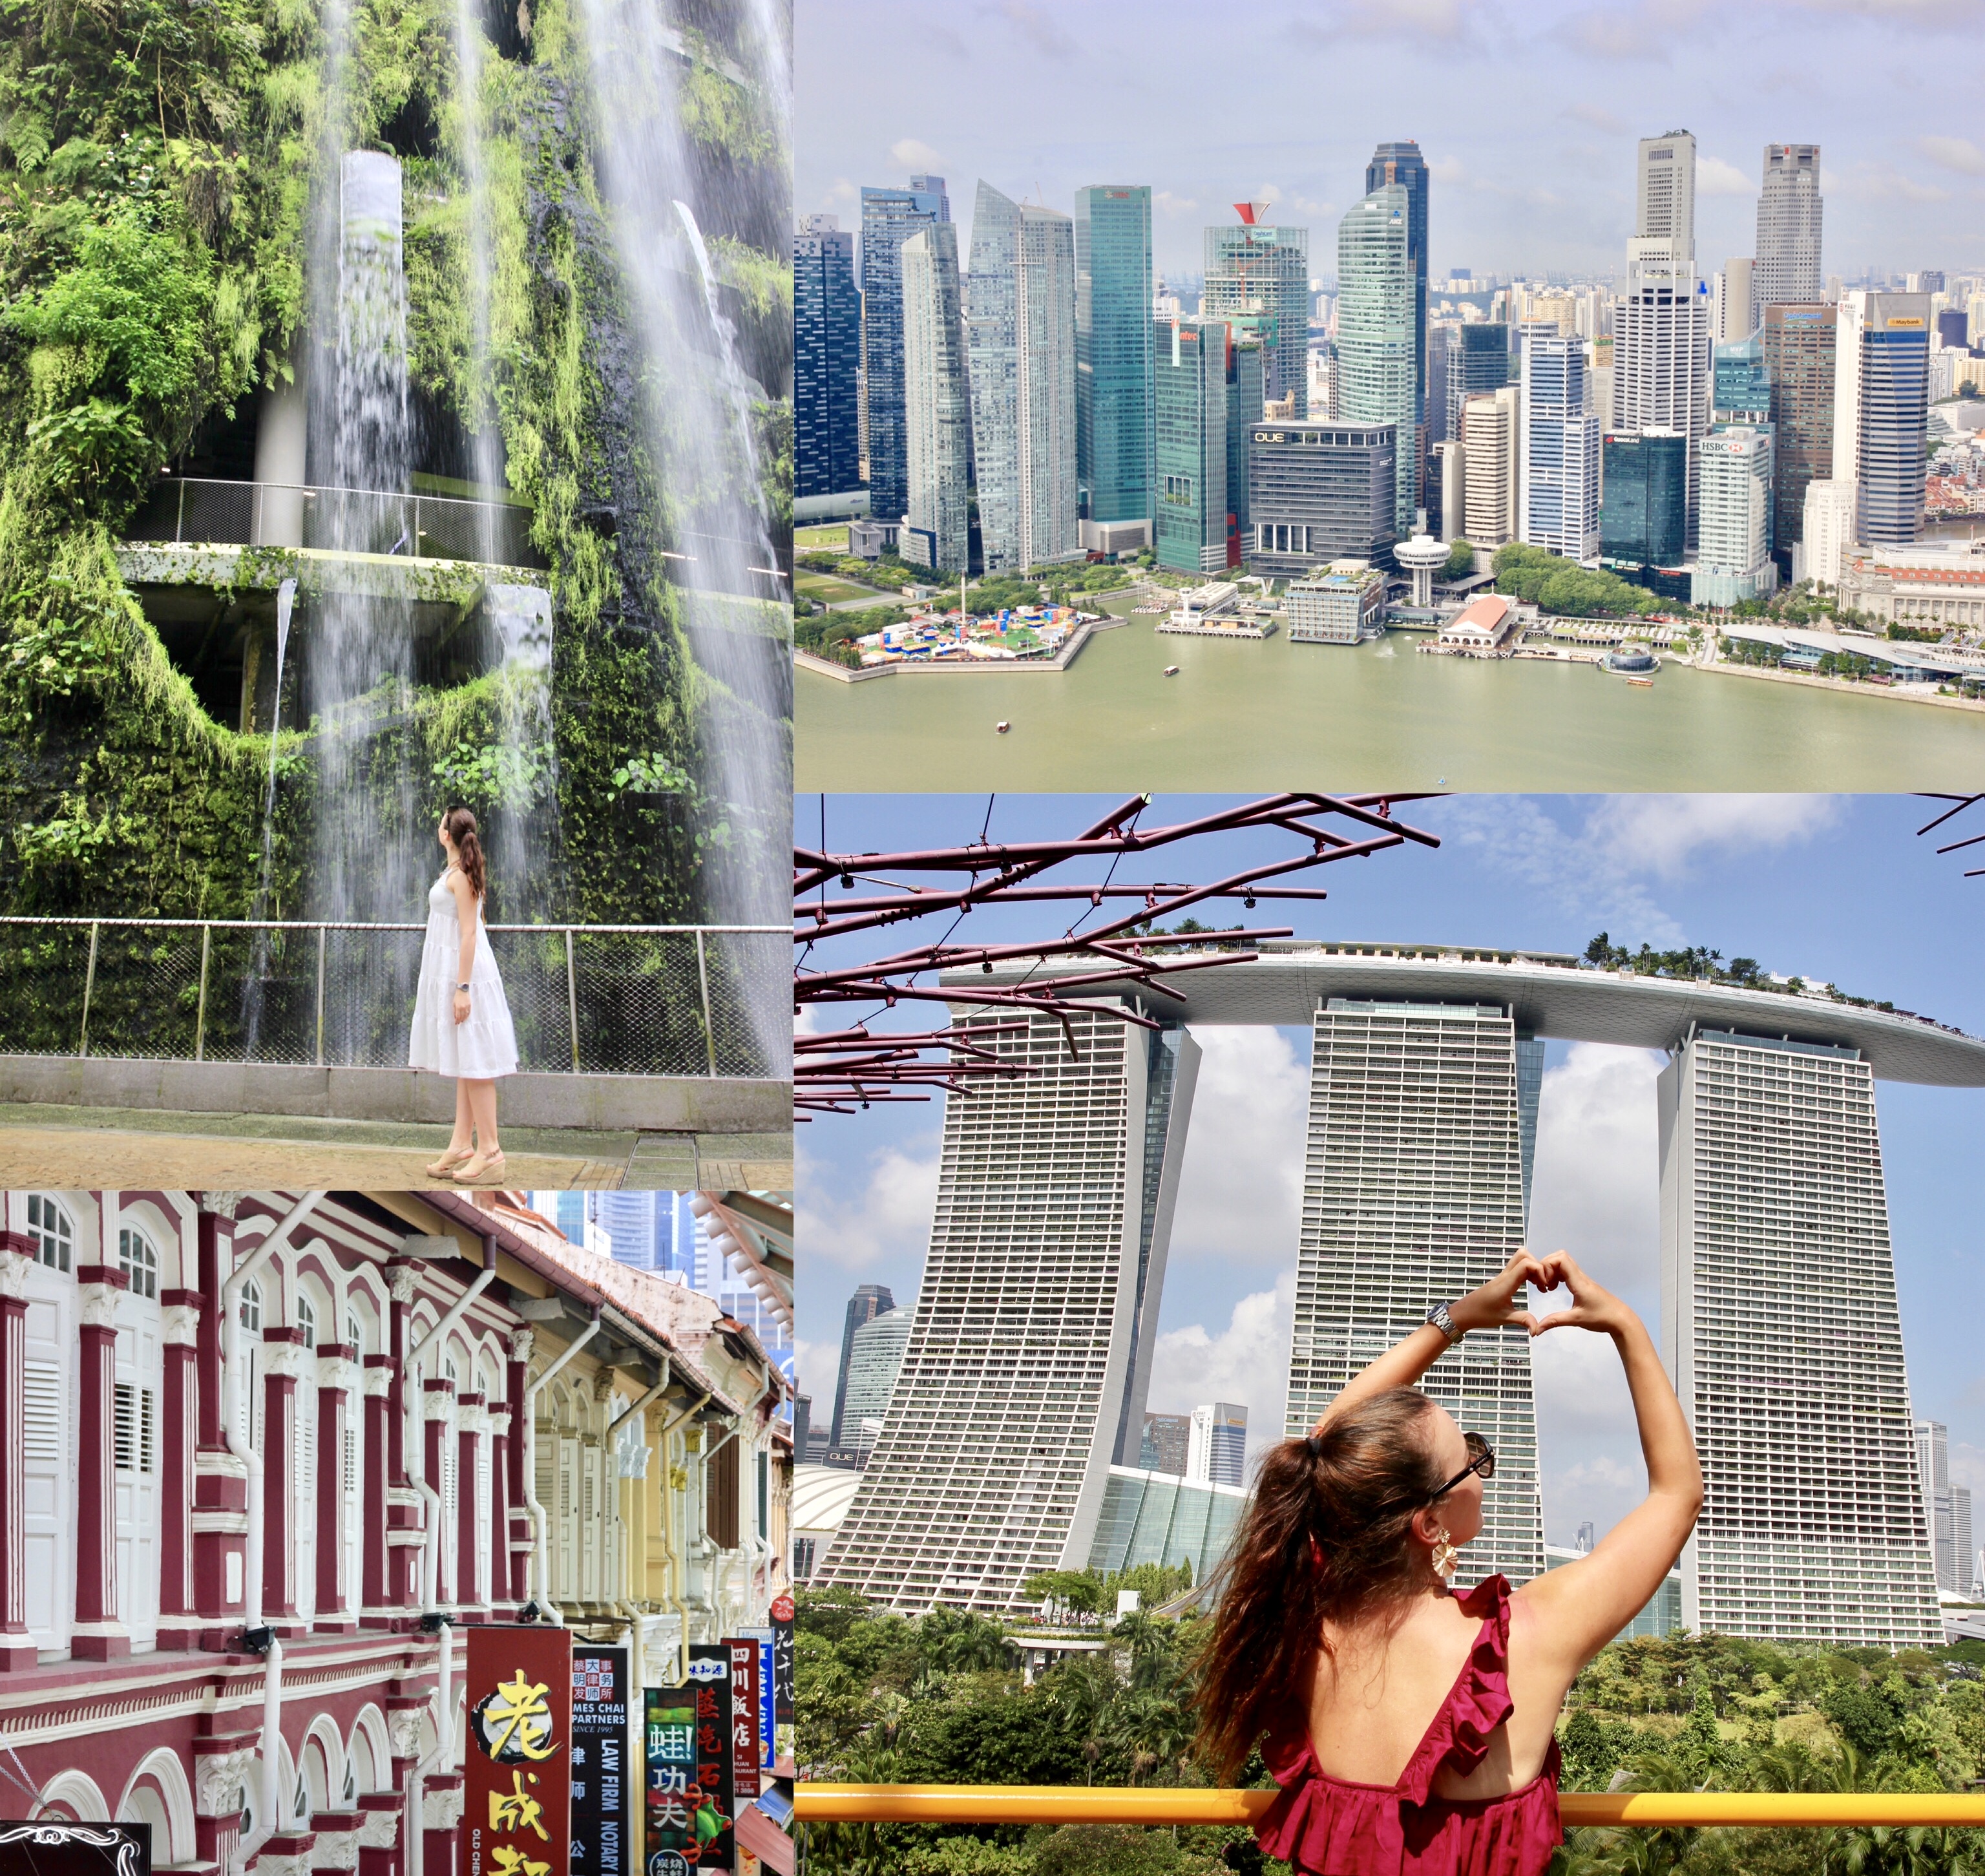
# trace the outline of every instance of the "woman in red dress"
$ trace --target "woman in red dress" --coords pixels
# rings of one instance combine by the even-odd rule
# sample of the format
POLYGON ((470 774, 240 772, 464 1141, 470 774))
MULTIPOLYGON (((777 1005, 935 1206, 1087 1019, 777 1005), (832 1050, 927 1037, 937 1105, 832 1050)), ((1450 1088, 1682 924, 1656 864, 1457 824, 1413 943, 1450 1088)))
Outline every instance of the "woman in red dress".
POLYGON ((1216 1620, 1201 1664, 1201 1747, 1211 1768, 1231 1783, 1258 1741, 1282 1792, 1257 1830, 1263 1849, 1307 1876, 1543 1876, 1558 1841, 1557 1718, 1575 1676, 1649 1602, 1681 1554, 1702 1503, 1702 1477, 1688 1426, 1646 1327, 1563 1252, 1540 1260, 1522 1252, 1491 1282, 1443 1309, 1346 1386, 1306 1439, 1285 1441, 1269 1451, 1224 1567, 1216 1620), (1412 1385, 1469 1331, 1506 1326, 1538 1335, 1564 1326, 1607 1334, 1619 1352, 1634 1402, 1648 1479, 1647 1497, 1587 1555, 1513 1589, 1500 1575, 1459 1595, 1449 1587, 1459 1549, 1479 1533, 1494 1453, 1412 1385), (1567 1285, 1572 1306, 1538 1318, 1515 1303, 1525 1283, 1544 1292, 1567 1285))

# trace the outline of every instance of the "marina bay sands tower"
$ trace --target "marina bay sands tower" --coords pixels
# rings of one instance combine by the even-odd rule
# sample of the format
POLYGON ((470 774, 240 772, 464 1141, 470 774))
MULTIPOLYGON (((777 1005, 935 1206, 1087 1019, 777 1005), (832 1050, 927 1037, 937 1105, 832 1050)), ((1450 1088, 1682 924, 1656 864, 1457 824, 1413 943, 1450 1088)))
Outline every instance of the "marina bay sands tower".
MULTIPOLYGON (((1198 1052, 1187 1026, 1308 1024, 1313 1045, 1285 1428, 1305 1431, 1351 1374, 1424 1317, 1500 1267, 1523 1239, 1547 1037, 1664 1051, 1659 1083, 1661 1346, 1705 1464, 1705 1509, 1682 1562, 1684 1622, 1699 1632, 1884 1646, 1936 1644, 1942 1633, 1915 1451, 1875 1109, 1876 1080, 1985 1087, 1985 1043, 1919 1018, 1806 993, 1597 970, 1570 956, 1484 948, 1268 940, 1254 960, 1181 974, 1156 1032, 1097 1014, 985 1040, 1034 1072, 973 1085, 949 1100, 929 1257, 905 1358, 867 1473, 815 1578, 898 1607, 1019 1611, 1034 1572, 1091 1565, 1113 1467, 1134 1467, 1198 1052)), ((1520 1331, 1472 1335, 1429 1373, 1426 1388, 1498 1452, 1483 1533, 1464 1552, 1464 1577, 1535 1575, 1543 1564, 1530 1341, 1520 1331)), ((1023 963, 972 983, 1039 978, 1023 963)))

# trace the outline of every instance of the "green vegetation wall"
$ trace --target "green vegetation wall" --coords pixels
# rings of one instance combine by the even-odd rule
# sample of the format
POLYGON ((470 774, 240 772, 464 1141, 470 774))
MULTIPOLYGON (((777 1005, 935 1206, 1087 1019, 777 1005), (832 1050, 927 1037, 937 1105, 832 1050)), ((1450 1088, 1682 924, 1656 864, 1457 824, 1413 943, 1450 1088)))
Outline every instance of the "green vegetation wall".
MULTIPOLYGON (((255 900, 270 741, 208 716, 119 578, 113 547, 136 503, 210 417, 232 415, 286 375, 306 311, 307 224, 326 96, 326 40, 317 7, 298 0, 0 0, 0 911, 243 916, 255 900)), ((555 785, 563 848, 548 877, 506 884, 498 856, 495 916, 626 921, 693 918, 703 909, 700 869, 712 845, 766 839, 697 791, 714 699, 686 648, 679 602, 648 550, 669 544, 670 509, 640 440, 636 366, 576 100, 581 60, 565 0, 503 9, 510 58, 485 55, 483 99, 494 275, 487 374, 471 357, 466 206, 450 4, 441 0, 352 0, 344 140, 395 150, 405 163, 411 374, 422 392, 472 428, 493 416, 553 582, 555 765, 497 762, 502 678, 420 693, 392 728, 432 798, 521 809, 555 785)), ((711 247, 753 371, 771 392, 757 414, 765 479, 778 514, 789 516, 791 293, 781 141, 757 96, 723 75, 725 10, 680 0, 687 136, 706 173, 777 210, 711 247)), ((303 906, 314 777, 309 736, 280 735, 274 900, 293 916, 303 906)), ((778 634, 781 617, 766 608, 748 627, 778 634)))

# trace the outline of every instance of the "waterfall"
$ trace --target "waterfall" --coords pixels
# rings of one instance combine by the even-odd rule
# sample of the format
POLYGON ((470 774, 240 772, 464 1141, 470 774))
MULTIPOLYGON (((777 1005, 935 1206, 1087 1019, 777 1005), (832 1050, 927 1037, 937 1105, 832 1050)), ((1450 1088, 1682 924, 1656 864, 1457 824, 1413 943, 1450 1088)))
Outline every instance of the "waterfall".
MULTIPOLYGON (((694 199, 714 226, 750 227, 764 204, 700 195, 679 119, 683 49, 654 0, 583 0, 596 167, 643 361, 644 423, 656 475, 668 496, 676 537, 655 543, 669 553, 670 577, 687 593, 684 610, 690 648, 709 681, 701 785, 713 812, 731 823, 734 839, 706 862, 705 908, 718 921, 760 920, 771 913, 764 886, 790 833, 789 647, 755 624, 755 605, 778 594, 769 519, 762 500, 751 406, 765 391, 747 379, 717 292, 694 199)), ((788 79, 780 32, 767 0, 754 0, 744 20, 751 43, 733 75, 757 92, 784 136, 788 79)), ((776 1064, 791 1047, 776 1012, 753 1007, 761 1046, 776 1064)))

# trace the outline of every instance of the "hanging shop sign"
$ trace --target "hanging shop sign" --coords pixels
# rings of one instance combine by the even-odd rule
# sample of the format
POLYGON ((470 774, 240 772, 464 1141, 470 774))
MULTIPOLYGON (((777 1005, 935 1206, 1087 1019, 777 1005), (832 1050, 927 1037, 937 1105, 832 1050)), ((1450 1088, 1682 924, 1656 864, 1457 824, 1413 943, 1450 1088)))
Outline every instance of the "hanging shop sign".
POLYGON ((464 1815, 458 1842, 458 1876, 567 1876, 572 1865, 573 1642, 568 1629, 549 1625, 475 1625, 467 1629, 466 1701, 469 1740, 464 1763, 464 1815))
POLYGON ((760 1784, 757 1718, 759 1663, 758 1646, 754 1638, 730 1636, 722 1643, 730 1656, 731 1712, 730 1732, 734 1797, 741 1804, 757 1796, 760 1784))
POLYGON ((633 1853, 629 1777, 629 1656, 626 1647, 579 1643, 573 1647, 572 1667, 571 1876, 631 1876, 633 1853))
POLYGON ((791 1757, 793 1750, 795 1602, 790 1595, 781 1595, 773 1600, 770 1611, 773 1635, 772 1667, 774 1726, 774 1760, 791 1757))
POLYGON ((646 1876, 683 1876, 734 1869, 734 1797, 731 1776, 731 1665, 730 1649, 721 1642, 689 1646, 687 1680, 680 1686, 646 1689, 644 1727, 646 1876))
POLYGON ((740 1634, 757 1643, 758 1655, 756 1711, 758 1730, 758 1761, 761 1771, 761 1789, 767 1771, 774 1759, 775 1701, 774 1684, 773 1631, 769 1626, 741 1629, 740 1634))

